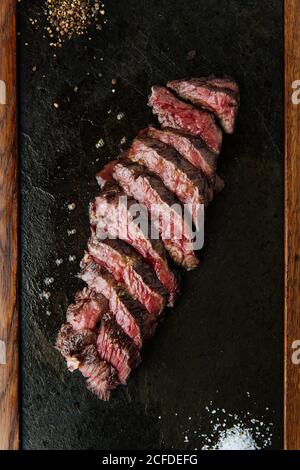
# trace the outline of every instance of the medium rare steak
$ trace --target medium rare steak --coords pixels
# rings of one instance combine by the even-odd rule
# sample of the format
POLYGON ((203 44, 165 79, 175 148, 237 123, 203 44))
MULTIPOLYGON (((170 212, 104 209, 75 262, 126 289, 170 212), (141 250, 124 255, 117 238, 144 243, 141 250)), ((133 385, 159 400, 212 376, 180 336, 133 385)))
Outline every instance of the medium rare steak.
POLYGON ((218 154, 220 152, 222 140, 222 132, 216 123, 213 115, 205 110, 197 109, 191 105, 182 101, 173 95, 168 89, 163 87, 153 86, 151 94, 149 98, 149 105, 152 106, 153 113, 157 115, 159 121, 163 127, 169 127, 177 129, 196 137, 200 137, 206 143, 210 150, 218 154))
POLYGON ((167 86, 177 93, 183 99, 209 110, 217 116, 225 132, 230 134, 234 132, 235 124, 238 108, 239 100, 237 95, 228 88, 218 86, 214 86, 210 83, 202 79, 193 78, 188 80, 176 80, 168 82, 167 86))
POLYGON ((189 270, 195 268, 199 262, 194 252, 191 234, 191 227, 184 221, 182 207, 177 199, 164 185, 161 180, 143 166, 122 159, 115 165, 113 176, 123 188, 126 193, 134 198, 142 204, 144 204, 150 213, 155 229, 159 234, 174 261, 189 270))
POLYGON ((108 362, 100 360, 96 346, 96 342, 97 336, 96 332, 87 329, 83 329, 79 331, 75 331, 70 323, 64 323, 61 328, 56 341, 56 347, 65 358, 67 362, 69 370, 73 371, 78 368, 87 380, 87 388, 102 400, 109 400, 111 391, 119 384, 117 372, 108 362))
POLYGON ((161 178, 166 187, 175 194, 181 202, 189 207, 195 226, 199 226, 203 212, 203 206, 207 206, 213 197, 213 190, 206 178, 200 171, 183 158, 171 147, 161 142, 151 138, 140 138, 135 139, 128 155, 129 160, 140 163, 161 178))
POLYGON ((126 286, 131 295, 147 308, 148 312, 156 316, 160 315, 166 305, 167 293, 165 289, 157 278, 155 273, 150 266, 143 261, 143 259, 131 246, 120 240, 110 239, 99 240, 94 236, 88 241, 88 251, 95 261, 105 267, 115 278, 119 282, 123 282, 126 286))
POLYGON ((159 280, 167 290, 169 294, 169 305, 173 306, 179 293, 179 282, 178 275, 168 266, 167 254, 161 239, 151 239, 150 222, 148 218, 143 225, 147 226, 146 234, 142 229, 141 225, 136 217, 136 207, 137 201, 130 197, 127 198, 127 204, 120 206, 120 197, 126 197, 125 193, 117 183, 112 184, 107 184, 101 192, 90 205, 90 220, 95 229, 99 239, 104 235, 110 234, 116 238, 120 238, 133 247, 142 255, 145 260, 154 270, 159 280), (127 228, 121 230, 120 227, 127 228))
POLYGON ((152 127, 150 127, 140 131, 139 136, 144 137, 151 137, 173 147, 177 152, 194 166, 202 171, 214 185, 217 166, 217 162, 218 156, 209 150, 202 139, 193 137, 178 130, 169 128, 166 128, 162 130, 152 127))
POLYGON ((67 321, 73 326, 74 330, 91 329, 95 329, 97 322, 102 318, 103 314, 107 312, 109 307, 109 303, 107 299, 101 294, 99 294, 92 290, 85 287, 82 291, 78 291, 75 295, 75 303, 70 305, 67 310, 67 321))
POLYGON ((119 379, 122 384, 126 384, 127 379, 132 369, 138 366, 141 361, 139 349, 137 347, 125 333, 112 316, 106 314, 102 319, 97 340, 97 348, 100 358, 110 363, 114 367, 118 374, 119 379))
POLYGON ((227 133, 233 132, 239 101, 239 89, 235 81, 228 77, 220 79, 212 76, 204 78, 172 81, 168 83, 169 88, 153 86, 149 102, 163 129, 148 128, 141 131, 130 149, 126 151, 116 160, 110 161, 96 176, 101 189, 100 193, 90 204, 91 237, 81 265, 80 277, 88 286, 75 295, 75 302, 67 309, 67 322, 61 328, 55 346, 66 359, 69 370, 79 369, 86 379, 87 387, 101 399, 108 400, 112 389, 121 383, 125 384, 131 372, 141 361, 141 350, 146 341, 153 336, 166 304, 173 305, 179 292, 179 279, 168 263, 168 253, 177 264, 189 269, 194 268, 200 263, 194 251, 203 247, 203 230, 194 231, 194 226, 198 221, 197 213, 213 199, 214 193, 223 190, 224 182, 217 174, 217 160, 222 141, 222 132, 217 123, 217 118, 227 133))
POLYGON ((239 103, 240 99, 239 87, 237 83, 233 78, 226 76, 222 78, 219 78, 213 75, 211 75, 207 77, 200 77, 199 80, 206 83, 211 86, 226 89, 232 92, 235 97, 237 98, 237 99, 239 103))
POLYGON ((96 262, 90 255, 86 254, 81 263, 82 271, 80 275, 81 279, 85 281, 89 287, 102 294, 109 300, 109 305, 111 313, 115 316, 116 321, 139 348, 154 334, 156 324, 155 317, 148 312, 138 300, 132 298, 126 290, 126 286, 122 283, 118 283, 115 279, 106 269, 96 262))
POLYGON ((110 392, 119 385, 118 375, 113 366, 109 363, 100 359, 97 349, 95 345, 89 345, 84 352, 84 359, 80 365, 79 370, 86 379, 87 388, 99 398, 105 401, 108 401, 110 397, 110 392))

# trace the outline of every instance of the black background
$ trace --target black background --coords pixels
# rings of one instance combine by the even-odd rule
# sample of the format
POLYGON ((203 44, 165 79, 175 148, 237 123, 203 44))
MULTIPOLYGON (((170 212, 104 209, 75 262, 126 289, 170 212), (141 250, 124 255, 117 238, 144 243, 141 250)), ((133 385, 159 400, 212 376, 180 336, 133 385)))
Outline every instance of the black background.
POLYGON ((143 0, 111 0, 106 3, 107 25, 102 32, 92 30, 88 36, 65 44, 55 57, 47 39, 43 38, 45 21, 42 0, 23 0, 19 5, 19 95, 21 181, 22 321, 22 443, 24 449, 198 449, 207 442, 198 434, 210 432, 212 415, 204 408, 224 408, 227 413, 236 413, 246 421, 252 417, 273 422, 273 448, 282 448, 283 342, 283 110, 282 36, 283 14, 281 1, 223 0, 143 0), (241 108, 236 134, 225 139, 219 168, 226 181, 226 188, 210 207, 207 215, 205 248, 201 251, 201 268, 183 276, 183 293, 175 309, 167 313, 165 321, 144 353, 143 364, 133 375, 127 388, 120 386, 109 403, 100 402, 86 390, 80 373, 70 374, 53 346, 58 329, 64 318, 66 308, 80 282, 75 276, 89 232, 87 209, 88 202, 98 192, 94 174, 108 159, 117 155, 122 137, 132 138, 139 129, 155 121, 146 105, 151 84, 164 84, 166 80, 210 73, 233 75, 241 86, 241 108), (196 50, 196 58, 189 62, 186 57, 190 50, 196 50), (118 79, 115 95, 111 91, 113 77, 118 79), (43 291, 51 292, 50 300, 40 299, 43 291), (49 276, 56 280, 49 288, 44 281, 49 276), (106 145, 98 150, 95 145, 101 137, 106 145), (71 213, 66 206, 73 201, 77 208, 71 213), (122 110, 126 117, 119 122, 115 116, 122 110), (32 26, 29 18, 38 18, 38 28, 32 26), (66 230, 76 228, 77 234, 68 236, 66 230), (57 268, 55 259, 63 258, 63 264, 57 268), (76 262, 69 262, 68 255, 76 255, 76 262))

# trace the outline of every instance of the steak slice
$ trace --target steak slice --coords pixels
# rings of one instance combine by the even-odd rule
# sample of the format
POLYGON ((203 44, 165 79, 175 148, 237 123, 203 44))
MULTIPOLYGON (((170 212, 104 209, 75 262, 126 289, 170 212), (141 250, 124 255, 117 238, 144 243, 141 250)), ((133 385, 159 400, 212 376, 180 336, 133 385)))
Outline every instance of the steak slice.
POLYGON ((82 291, 78 291, 75 295, 75 303, 70 305, 67 310, 67 321, 73 326, 74 330, 90 329, 94 329, 101 318, 103 314, 107 312, 109 307, 109 303, 107 299, 102 294, 98 294, 94 291, 85 287, 82 291))
POLYGON ((125 284, 130 294, 142 304, 152 315, 159 316, 162 312, 166 304, 167 297, 167 293, 165 289, 159 281, 150 266, 143 261, 143 259, 131 246, 120 240, 114 239, 108 239, 100 240, 93 236, 88 243, 88 251, 95 261, 112 273, 116 280, 125 284))
POLYGON ((168 82, 167 86, 177 93, 182 99, 189 101, 195 105, 205 108, 214 113, 219 120, 225 132, 230 134, 234 132, 236 117, 237 116, 239 100, 236 94, 234 93, 228 88, 213 85, 205 80, 196 78, 193 78, 189 80, 176 80, 168 82))
POLYGON ((189 270, 195 268, 199 262, 193 250, 193 243, 191 233, 191 227, 188 226, 183 217, 181 205, 175 196, 164 186, 163 182, 152 173, 147 170, 144 166, 133 163, 127 159, 122 159, 115 165, 113 176, 123 188, 126 193, 133 197, 147 208, 149 212, 156 231, 160 236, 174 261, 189 270))
POLYGON ((219 154, 221 148, 222 138, 222 132, 216 123, 213 115, 206 111, 196 108, 190 104, 183 102, 172 94, 167 88, 163 87, 154 86, 148 102, 151 107, 152 105, 153 113, 157 115, 159 121, 163 127, 169 127, 181 130, 182 131, 193 136, 202 138, 202 139, 213 152, 219 154))
POLYGON ((116 321, 124 331, 133 341, 139 348, 154 334, 156 323, 154 316, 149 313, 138 300, 132 298, 128 293, 124 284, 118 283, 110 273, 93 259, 90 255, 86 254, 81 263, 82 271, 80 275, 81 279, 85 281, 89 287, 102 294, 109 300, 109 305, 111 313, 115 316, 116 321))
POLYGON ((217 155, 209 150, 202 139, 193 137, 178 130, 169 128, 161 130, 153 127, 149 127, 141 131, 139 135, 143 137, 151 137, 171 146, 183 157, 195 167, 202 171, 214 185, 217 166, 217 155))
POLYGON ((111 391, 119 384, 117 372, 108 362, 100 360, 96 346, 96 342, 97 336, 95 332, 87 329, 83 329, 79 331, 75 331, 70 323, 64 323, 61 328, 56 341, 56 348, 64 357, 67 361, 69 370, 73 371, 79 369, 87 381, 87 388, 102 400, 109 400, 111 391))
POLYGON ((126 197, 125 193, 117 183, 106 184, 100 194, 90 205, 90 220, 92 225, 94 225, 98 236, 100 237, 104 234, 110 234, 116 238, 120 238, 133 247, 142 255, 145 260, 154 270, 159 280, 167 290, 169 294, 169 305, 173 306, 179 293, 179 282, 178 275, 168 266, 167 254, 161 239, 151 239, 150 226, 148 217, 144 224, 147 228, 145 233, 134 215, 137 202, 132 197, 127 197, 127 204, 120 205, 120 197, 126 197), (126 227, 126 230, 120 230, 120 227, 126 227))
POLYGON ((226 89, 232 93, 236 98, 239 102, 240 101, 239 92, 239 87, 236 81, 231 77, 226 76, 222 78, 215 77, 214 75, 211 75, 207 77, 201 77, 198 79, 204 82, 213 87, 216 87, 226 89))
POLYGON ((203 212, 203 206, 207 206, 213 197, 213 191, 205 176, 187 161, 180 156, 173 148, 161 142, 154 139, 145 137, 135 139, 128 155, 129 160, 140 163, 161 178, 166 187, 175 194, 182 203, 189 206, 195 226, 199 227, 200 217, 203 212))
POLYGON ((97 341, 97 348, 100 358, 113 365, 118 374, 119 379, 122 384, 126 384, 127 379, 132 369, 138 366, 141 361, 139 349, 137 347, 125 333, 112 316, 106 314, 102 320, 97 341))

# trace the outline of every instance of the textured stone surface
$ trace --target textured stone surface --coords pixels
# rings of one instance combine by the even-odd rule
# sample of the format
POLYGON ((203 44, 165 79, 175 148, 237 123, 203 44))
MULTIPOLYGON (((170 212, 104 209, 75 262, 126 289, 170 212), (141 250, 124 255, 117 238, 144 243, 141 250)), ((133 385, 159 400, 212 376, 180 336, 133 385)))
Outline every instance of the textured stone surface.
POLYGON ((282 273, 283 223, 282 10, 282 1, 192 0, 188 1, 107 1, 107 26, 103 32, 91 32, 91 37, 69 42, 55 57, 43 35, 44 19, 41 0, 23 0, 19 7, 19 52, 22 257, 22 419, 23 447, 27 449, 199 449, 203 443, 194 431, 200 427, 203 433, 208 431, 210 417, 203 411, 208 404, 241 414, 248 412, 254 417, 274 422, 273 448, 282 446, 282 339, 283 305, 282 273), (56 334, 75 289, 81 284, 75 276, 89 232, 87 212, 88 201, 98 192, 94 174, 107 159, 117 154, 121 137, 131 138, 142 127, 155 121, 146 105, 147 95, 152 84, 163 84, 169 79, 212 73, 219 74, 229 73, 239 80, 242 98, 238 126, 234 136, 225 138, 220 167, 227 183, 226 189, 211 206, 207 216, 206 241, 198 271, 184 275, 182 296, 176 308, 168 313, 156 336, 145 352, 143 364, 133 376, 127 388, 119 387, 109 404, 100 402, 87 391, 80 375, 68 373, 62 360, 53 347, 56 334), (29 17, 38 18, 39 30, 30 26, 29 17), (96 150, 95 145, 99 138, 105 139, 105 147, 96 150), (49 301, 39 298, 44 290, 52 293, 49 301), (111 93, 112 78, 118 78, 115 95, 111 93), (54 277, 54 283, 48 287, 43 284, 46 277, 54 277), (187 52, 196 50, 195 59, 186 61, 187 52), (70 212, 66 206, 71 202, 76 202, 76 209, 70 212), (68 236, 67 229, 76 228, 77 234, 68 236), (116 116, 121 111, 127 115, 119 122, 116 116), (69 262, 68 255, 76 255, 76 262, 69 262), (54 264, 57 258, 63 258, 62 266, 54 264), (188 432, 189 442, 183 443, 188 432))

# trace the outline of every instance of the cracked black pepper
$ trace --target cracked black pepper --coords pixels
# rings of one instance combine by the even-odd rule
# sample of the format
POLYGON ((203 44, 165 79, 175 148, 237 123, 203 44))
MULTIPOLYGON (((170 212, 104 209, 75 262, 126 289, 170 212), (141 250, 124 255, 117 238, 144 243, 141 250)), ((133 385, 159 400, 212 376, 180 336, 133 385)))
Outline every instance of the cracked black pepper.
POLYGON ((103 3, 97 0, 46 0, 46 6, 47 24, 46 29, 50 38, 50 45, 54 47, 60 47, 66 39, 70 39, 75 36, 81 36, 86 34, 88 27, 94 23, 97 29, 101 30, 106 21, 104 18, 105 12, 103 3))

